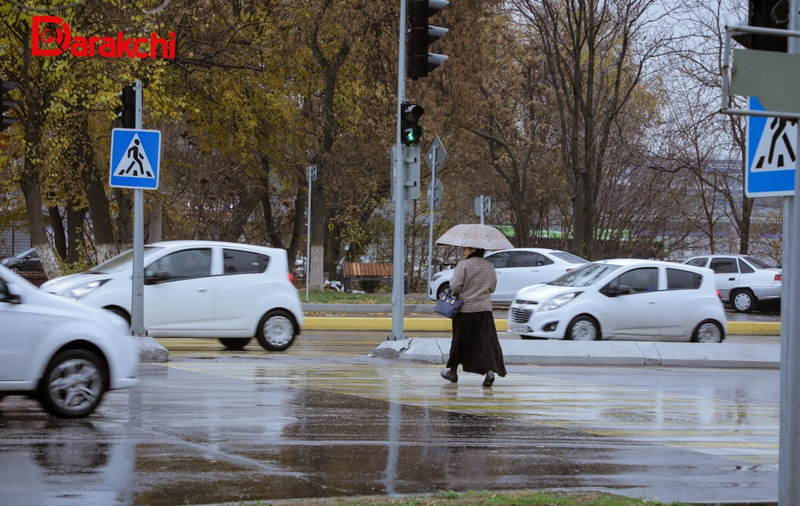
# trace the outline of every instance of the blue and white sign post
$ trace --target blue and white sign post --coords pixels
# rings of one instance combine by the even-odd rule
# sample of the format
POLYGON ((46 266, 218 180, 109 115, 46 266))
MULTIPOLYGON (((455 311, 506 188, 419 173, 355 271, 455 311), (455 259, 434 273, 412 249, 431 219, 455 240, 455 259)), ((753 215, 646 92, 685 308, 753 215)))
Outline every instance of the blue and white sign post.
POLYGON ((158 188, 161 136, 159 131, 142 129, 142 103, 143 88, 141 81, 135 81, 133 88, 135 92, 135 129, 113 129, 112 134, 110 165, 110 187, 134 188, 134 216, 132 274, 131 327, 132 335, 142 337, 146 335, 144 324, 144 278, 143 274, 144 224, 144 212, 143 189, 154 189, 158 188))
MULTIPOLYGON (((797 120, 756 116, 747 116, 747 132, 746 153, 747 169, 745 173, 745 192, 748 197, 794 196, 795 166, 797 159, 797 120)), ((763 111, 763 107, 757 98, 749 97, 750 110, 763 111)))
POLYGON ((116 187, 138 189, 154 189, 158 188, 161 138, 161 132, 156 130, 128 129, 113 129, 112 133, 110 167, 110 187, 116 187))

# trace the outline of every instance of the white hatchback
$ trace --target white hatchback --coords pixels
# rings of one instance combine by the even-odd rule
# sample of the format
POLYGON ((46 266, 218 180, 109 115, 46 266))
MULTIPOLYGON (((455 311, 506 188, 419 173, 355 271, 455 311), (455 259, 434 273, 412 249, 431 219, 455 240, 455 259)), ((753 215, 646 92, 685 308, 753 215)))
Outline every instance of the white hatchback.
MULTIPOLYGON (((492 295, 492 301, 498 303, 507 303, 512 301, 517 291, 524 287, 550 281, 579 266, 588 263, 585 259, 564 251, 538 248, 516 248, 487 253, 484 258, 492 263, 495 268, 497 283, 495 291, 492 295)), ((429 289, 429 299, 438 300, 442 291, 448 288, 455 269, 449 269, 433 274, 429 289)))
POLYGON ((44 409, 53 415, 70 418, 86 416, 95 410, 107 390, 130 387, 136 384, 135 376, 139 357, 137 342, 128 334, 128 324, 121 318, 102 310, 88 308, 72 301, 43 292, 23 278, 0 265, 0 374, 0 395, 23 394, 36 397, 44 409))
POLYGON ((723 306, 716 289, 713 272, 708 269, 657 261, 626 259, 616 259, 586 264, 548 283, 529 287, 518 292, 510 308, 508 320, 508 331, 526 337, 552 338, 574 340, 598 340, 602 339, 692 341, 709 343, 722 341, 725 337, 726 320, 723 306))
MULTIPOLYGON (((149 335, 155 337, 201 337, 218 338, 226 348, 236 350, 244 348, 254 336, 266 350, 278 351, 287 349, 300 331, 303 321, 300 299, 289 272, 286 250, 242 244, 211 241, 167 241, 144 246, 144 323, 149 335)), ((130 321, 132 252, 128 251, 101 264, 86 272, 54 279, 42 285, 43 290, 78 300, 84 304, 113 311, 130 321)))

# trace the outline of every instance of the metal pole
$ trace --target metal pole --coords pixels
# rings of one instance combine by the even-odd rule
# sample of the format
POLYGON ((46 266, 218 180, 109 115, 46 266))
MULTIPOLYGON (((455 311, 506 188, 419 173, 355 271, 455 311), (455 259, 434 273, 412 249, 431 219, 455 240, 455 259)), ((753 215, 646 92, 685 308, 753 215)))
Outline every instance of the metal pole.
POLYGON ((305 264, 306 290, 305 301, 309 302, 310 265, 310 253, 311 213, 312 191, 311 166, 307 167, 308 193, 307 216, 307 246, 305 264))
POLYGON ((485 198, 482 194, 480 197, 480 222, 483 226, 485 220, 484 219, 485 202, 485 198))
MULTIPOLYGON (((800 261, 792 258, 797 233, 794 229, 800 224, 800 205, 796 205, 800 187, 800 155, 795 160, 795 184, 794 197, 786 197, 784 201, 783 250, 782 272, 783 276, 781 311, 781 324, 780 415, 779 460, 779 505, 784 506, 792 506, 800 504, 800 420, 800 308, 796 307, 800 299, 800 261), (791 217, 791 221, 787 224, 786 217, 791 217)), ((797 30, 800 26, 800 0, 790 0, 789 13, 789 30, 797 30)), ((800 54, 800 40, 791 36, 788 40, 788 53, 800 54)), ((800 146, 800 127, 797 136, 798 146, 800 146)))
MULTIPOLYGON (((146 330, 144 326, 143 287, 143 268, 144 228, 143 189, 134 189, 134 213, 133 236, 132 281, 131 326, 132 336, 146 336, 146 330)), ((135 129, 142 129, 142 81, 136 80, 134 86, 136 107, 135 112, 135 129)))
POLYGON ((429 239, 428 258, 428 274, 427 278, 428 284, 429 288, 431 284, 433 265, 432 247, 433 245, 434 208, 435 204, 436 184, 436 172, 437 148, 435 143, 433 144, 431 154, 431 177, 429 202, 430 214, 429 239))
POLYGON ((392 332, 390 338, 392 340, 404 339, 404 259, 405 173, 405 151, 401 139, 401 123, 402 105, 405 100, 405 86, 406 70, 405 66, 406 54, 405 42, 406 28, 406 0, 400 0, 399 39, 398 90, 396 142, 396 152, 393 157, 394 171, 394 191, 395 201, 394 234, 392 310, 392 332))

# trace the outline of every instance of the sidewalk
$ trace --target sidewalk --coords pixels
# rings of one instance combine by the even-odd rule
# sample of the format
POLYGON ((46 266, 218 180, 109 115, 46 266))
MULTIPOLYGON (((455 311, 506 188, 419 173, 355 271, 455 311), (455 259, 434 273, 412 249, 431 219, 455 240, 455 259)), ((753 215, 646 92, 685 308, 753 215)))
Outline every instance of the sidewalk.
MULTIPOLYGON (((780 345, 727 343, 712 344, 665 342, 596 341, 589 342, 550 340, 525 341, 516 339, 500 339, 505 364, 522 364, 555 366, 647 366, 780 369, 780 345)), ((369 355, 375 357, 445 364, 449 355, 450 338, 410 338, 403 340, 383 342, 369 355)))

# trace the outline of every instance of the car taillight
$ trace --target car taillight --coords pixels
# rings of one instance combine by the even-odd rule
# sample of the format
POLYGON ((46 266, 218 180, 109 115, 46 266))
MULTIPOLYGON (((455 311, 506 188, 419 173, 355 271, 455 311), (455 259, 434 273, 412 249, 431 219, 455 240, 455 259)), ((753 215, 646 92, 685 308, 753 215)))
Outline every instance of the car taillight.
POLYGON ((717 294, 720 299, 721 300, 722 300, 722 296, 720 290, 716 290, 717 294))
POLYGON ((782 282, 782 274, 775 274, 774 278, 774 282, 782 282))
POLYGON ((288 276, 290 281, 293 285, 297 284, 295 282, 295 279, 292 273, 288 273, 288 276))

